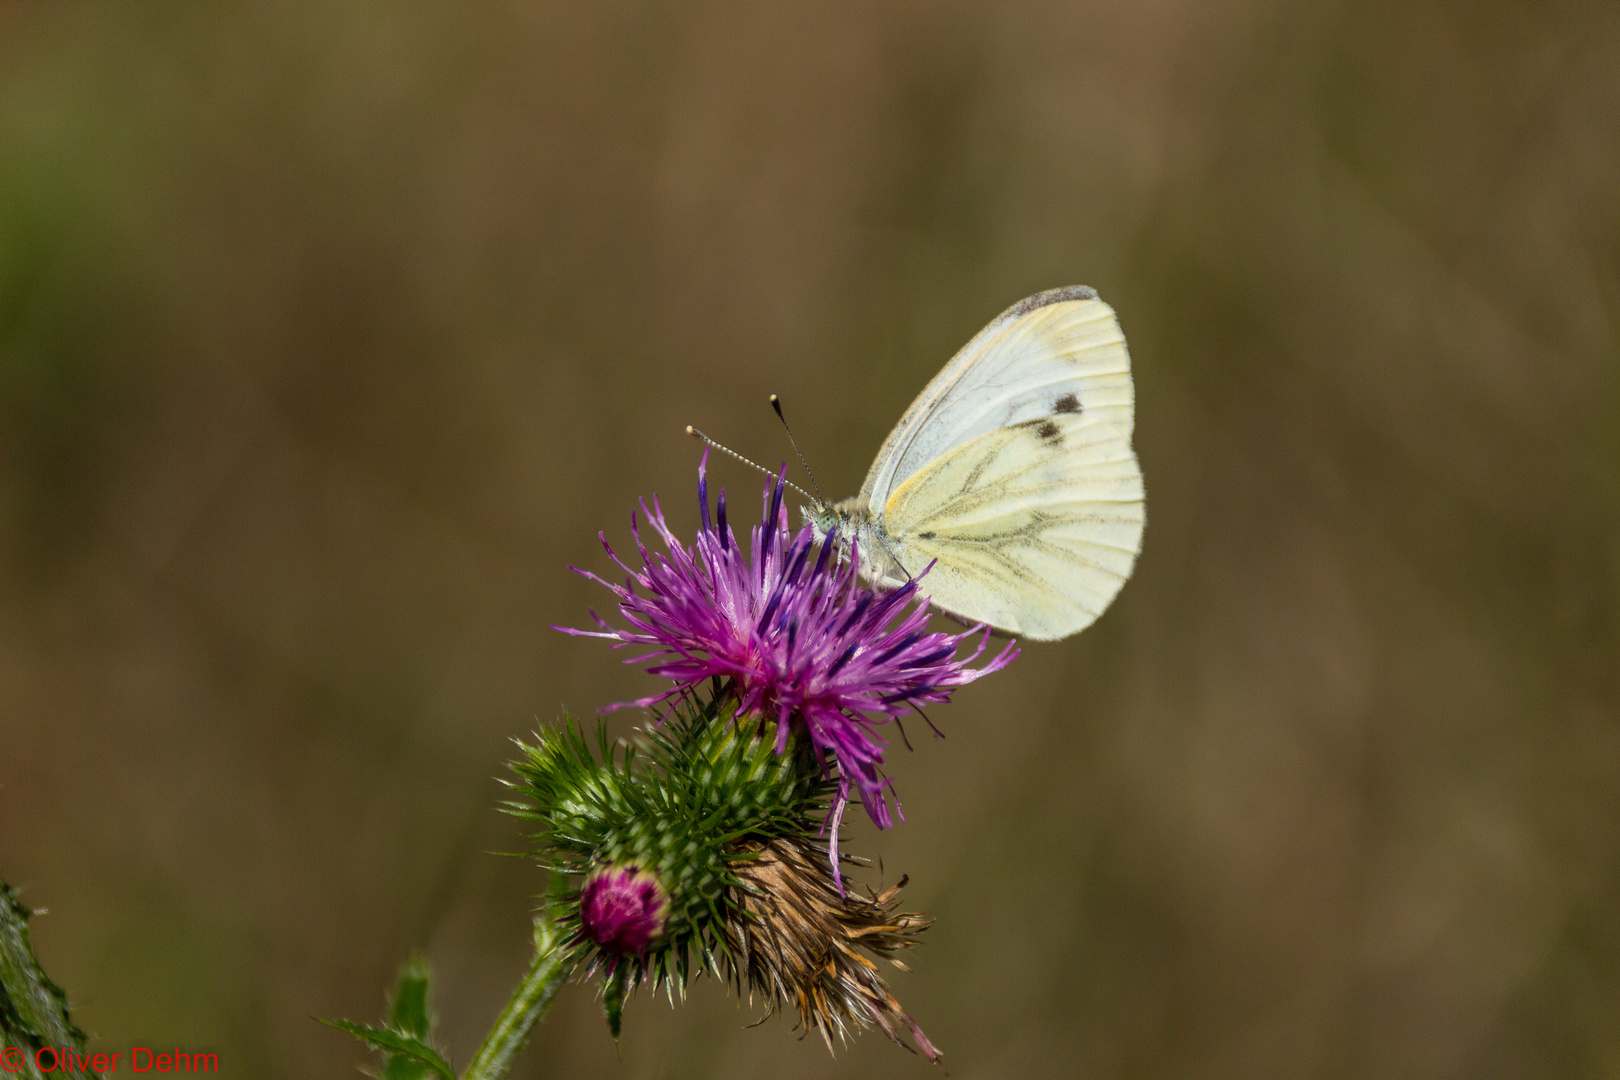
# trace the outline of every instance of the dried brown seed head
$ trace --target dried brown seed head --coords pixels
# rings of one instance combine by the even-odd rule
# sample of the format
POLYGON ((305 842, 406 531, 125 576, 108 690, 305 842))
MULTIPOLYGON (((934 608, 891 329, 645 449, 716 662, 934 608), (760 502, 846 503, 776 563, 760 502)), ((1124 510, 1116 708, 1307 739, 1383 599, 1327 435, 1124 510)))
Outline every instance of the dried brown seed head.
POLYGON ((862 950, 906 970, 896 953, 913 948, 931 920, 919 914, 897 912, 904 879, 880 894, 840 893, 832 878, 825 848, 780 838, 751 848, 731 867, 745 887, 735 891, 734 907, 740 914, 725 925, 731 956, 729 976, 740 994, 744 988, 763 997, 772 1013, 789 1002, 798 1009, 804 1027, 818 1031, 831 1050, 834 1034, 844 1044, 861 1029, 874 1025, 903 1047, 901 1028, 908 1030, 919 1051, 936 1064, 942 1056, 890 992, 875 963, 862 950))

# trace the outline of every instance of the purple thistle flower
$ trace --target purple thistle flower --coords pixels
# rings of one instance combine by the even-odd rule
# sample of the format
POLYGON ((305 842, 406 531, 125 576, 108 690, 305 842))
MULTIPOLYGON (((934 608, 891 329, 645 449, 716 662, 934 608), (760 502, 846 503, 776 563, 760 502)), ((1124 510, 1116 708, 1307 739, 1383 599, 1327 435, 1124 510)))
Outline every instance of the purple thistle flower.
POLYGON ((763 714, 777 721, 777 752, 784 750, 792 724, 801 725, 824 768, 829 753, 838 761, 840 790, 830 822, 834 875, 838 823, 853 785, 874 823, 884 829, 892 825, 881 768, 887 743, 875 729, 925 704, 948 702, 953 690, 1007 665, 1018 653, 1012 642, 980 668, 969 667, 986 649, 990 630, 985 628, 970 656, 958 659, 957 650, 979 627, 956 635, 927 631, 927 601, 918 597, 916 580, 883 595, 864 587, 858 579, 858 550, 842 565, 833 559, 835 544, 823 544, 817 553, 813 529, 789 530, 784 502, 784 473, 763 493, 764 517, 744 551, 727 523, 725 492, 720 492, 715 523, 710 521, 705 452, 698 471, 701 528, 689 548, 668 529, 656 496, 650 511, 643 500, 642 511, 664 542, 665 552, 650 553, 641 538, 635 513, 630 521, 642 568, 630 569, 599 534, 611 558, 629 577, 618 587, 589 572, 572 568, 613 591, 628 628, 615 630, 593 612, 600 631, 554 627, 568 634, 606 638, 616 647, 650 646, 653 650, 626 660, 674 682, 669 691, 609 707, 652 706, 716 678, 730 680, 740 714, 763 714))

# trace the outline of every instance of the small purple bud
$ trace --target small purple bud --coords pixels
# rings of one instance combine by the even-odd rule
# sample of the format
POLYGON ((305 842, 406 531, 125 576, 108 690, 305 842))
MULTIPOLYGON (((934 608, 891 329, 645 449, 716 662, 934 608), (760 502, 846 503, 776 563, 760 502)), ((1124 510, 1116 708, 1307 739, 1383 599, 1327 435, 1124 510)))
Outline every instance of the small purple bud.
POLYGON ((654 875, 633 866, 617 866, 598 870, 589 875, 581 891, 580 900, 581 927, 583 935, 604 950, 622 955, 641 954, 662 934, 669 910, 669 895, 654 875))

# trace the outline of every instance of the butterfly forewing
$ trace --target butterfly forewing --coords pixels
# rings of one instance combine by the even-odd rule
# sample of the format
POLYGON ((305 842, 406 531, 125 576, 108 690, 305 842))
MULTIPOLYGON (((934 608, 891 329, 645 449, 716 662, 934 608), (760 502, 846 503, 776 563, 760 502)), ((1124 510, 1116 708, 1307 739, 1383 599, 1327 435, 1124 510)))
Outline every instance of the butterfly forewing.
POLYGON ((1124 338, 1112 309, 1087 288, 1076 286, 1037 294, 1008 309, 971 340, 930 383, 908 409, 877 455, 861 492, 870 509, 879 510, 899 486, 931 462, 989 431, 1052 416, 1082 416, 1111 423, 1129 440, 1134 418, 1133 390, 1124 338))

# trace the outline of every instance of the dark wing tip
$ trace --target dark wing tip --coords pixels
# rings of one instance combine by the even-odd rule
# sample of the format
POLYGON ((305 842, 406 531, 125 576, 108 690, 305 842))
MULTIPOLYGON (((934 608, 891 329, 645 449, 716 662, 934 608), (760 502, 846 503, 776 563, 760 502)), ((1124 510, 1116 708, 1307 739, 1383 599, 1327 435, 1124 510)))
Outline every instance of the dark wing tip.
POLYGON ((1075 285, 1042 291, 1020 301, 1008 309, 999 317, 998 321, 1016 318, 1038 309, 1058 303, 1096 299, 1098 294, 1092 287, 1075 285))

